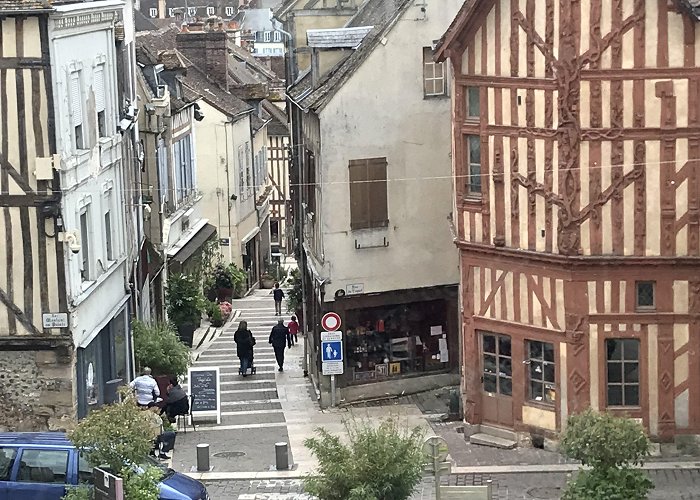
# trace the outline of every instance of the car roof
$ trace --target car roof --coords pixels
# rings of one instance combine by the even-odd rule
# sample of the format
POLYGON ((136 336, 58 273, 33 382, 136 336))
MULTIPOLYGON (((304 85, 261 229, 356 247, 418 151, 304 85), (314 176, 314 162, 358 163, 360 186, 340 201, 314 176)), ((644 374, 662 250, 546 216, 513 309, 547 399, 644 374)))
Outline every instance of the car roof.
POLYGON ((28 445, 37 446, 74 447, 65 433, 61 432, 0 432, 0 446, 6 445, 21 446, 28 445))

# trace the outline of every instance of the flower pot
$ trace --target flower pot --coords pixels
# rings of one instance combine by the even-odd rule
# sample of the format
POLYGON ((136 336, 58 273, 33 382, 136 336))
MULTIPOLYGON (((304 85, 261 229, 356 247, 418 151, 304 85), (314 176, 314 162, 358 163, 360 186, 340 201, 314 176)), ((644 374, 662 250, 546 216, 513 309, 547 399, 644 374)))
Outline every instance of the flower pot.
POLYGON ((274 278, 270 277, 263 276, 262 278, 261 276, 261 287, 265 289, 271 289, 274 285, 275 281, 274 278))
POLYGON ((180 339, 183 343, 189 347, 193 347, 193 339, 194 331, 197 329, 198 325, 192 324, 183 324, 177 326, 177 332, 180 339))
POLYGON ((217 288, 216 295, 217 293, 217 299, 221 302, 226 302, 230 301, 233 296, 234 290, 233 288, 217 288))

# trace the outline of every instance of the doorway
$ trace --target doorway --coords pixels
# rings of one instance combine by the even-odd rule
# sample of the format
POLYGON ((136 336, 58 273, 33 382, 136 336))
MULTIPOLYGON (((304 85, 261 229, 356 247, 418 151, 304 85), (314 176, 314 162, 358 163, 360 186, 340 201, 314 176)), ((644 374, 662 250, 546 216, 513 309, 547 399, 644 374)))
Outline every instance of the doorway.
POLYGON ((511 337, 490 333, 480 333, 481 348, 482 392, 482 404, 483 420, 486 422, 509 427, 513 426, 512 375, 512 360, 511 337))

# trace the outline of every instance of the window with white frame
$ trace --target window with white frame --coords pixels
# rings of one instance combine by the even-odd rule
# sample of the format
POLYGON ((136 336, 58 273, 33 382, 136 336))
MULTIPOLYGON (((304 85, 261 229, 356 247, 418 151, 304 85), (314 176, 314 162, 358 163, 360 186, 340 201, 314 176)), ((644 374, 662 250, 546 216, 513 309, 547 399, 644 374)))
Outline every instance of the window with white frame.
POLYGON ((73 140, 73 144, 76 150, 85 149, 85 141, 83 125, 82 86, 81 77, 83 73, 80 70, 71 72, 69 82, 69 92, 71 112, 71 120, 73 140))
POLYGON ((150 8, 149 11, 150 17, 155 18, 158 16, 158 10, 155 8, 150 8))
POLYGON ((196 8, 194 7, 188 7, 188 14, 191 16, 195 16, 196 14, 196 8))
POLYGON ((270 42, 271 40, 271 32, 267 31, 265 31, 263 35, 263 38, 264 42, 270 42))
POLYGON ((207 15, 209 16, 213 16, 215 12, 215 8, 213 7, 207 7, 207 15))
POLYGON ((246 199, 247 190, 246 188, 245 165, 246 167, 245 154, 245 150, 242 144, 238 147, 239 181, 239 194, 242 200, 246 199))
POLYGON ((114 226, 112 218, 112 191, 111 186, 104 192, 104 213, 103 217, 104 221, 105 249, 106 261, 112 261, 116 260, 116 252, 114 247, 113 226, 114 226))
POLYGON ((161 209, 163 209, 162 205, 164 205, 171 199, 170 192, 170 185, 167 150, 164 140, 160 138, 158 145, 157 153, 158 177, 159 190, 161 209))
POLYGON ((80 242, 81 266, 80 270, 81 276, 81 281, 90 281, 92 269, 90 263, 91 259, 90 250, 90 239, 91 235, 89 205, 82 208, 79 215, 80 225, 80 242))
POLYGON ((225 10, 226 15, 230 17, 232 17, 234 13, 234 8, 232 7, 226 7, 225 10))
POLYGON ((174 17, 174 13, 173 8, 168 8, 168 17, 174 17))
POLYGON ((281 32, 277 31, 275 31, 273 35, 273 40, 276 42, 280 42, 281 40, 281 32))
POLYGON ((423 71, 424 93, 425 97, 434 96, 442 96, 446 95, 446 87, 445 68, 444 63, 435 61, 433 57, 433 50, 429 47, 423 47, 423 71))
POLYGON ((254 196, 254 189, 253 178, 254 172, 252 171, 253 167, 251 164, 251 146, 250 142, 245 142, 245 158, 246 172, 246 176, 247 196, 254 196))
POLYGON ((106 104, 105 73, 105 64, 100 64, 95 67, 94 75, 93 90, 95 98, 95 107, 97 115, 97 125, 99 137, 105 137, 109 135, 110 131, 107 130, 106 104))
POLYGON ((191 195, 194 191, 194 163, 192 153, 191 135, 189 134, 173 144, 174 159, 174 163, 176 171, 176 178, 177 200, 179 202, 191 195))

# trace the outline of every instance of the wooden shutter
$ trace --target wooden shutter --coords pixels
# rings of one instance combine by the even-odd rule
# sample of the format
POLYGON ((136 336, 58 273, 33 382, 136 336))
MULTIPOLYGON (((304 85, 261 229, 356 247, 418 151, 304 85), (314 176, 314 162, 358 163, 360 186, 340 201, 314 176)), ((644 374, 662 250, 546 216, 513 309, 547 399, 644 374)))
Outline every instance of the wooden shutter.
POLYGON ((369 221, 369 227, 385 227, 388 222, 387 191, 387 174, 386 169, 387 165, 386 158, 369 159, 367 165, 368 173, 367 177, 368 181, 369 221))
POLYGON ((71 74, 70 81, 70 98, 72 118, 72 123, 74 127, 82 124, 82 102, 80 86, 80 72, 75 72, 71 74))
POLYGON ((367 180, 367 160, 351 160, 349 164, 350 199, 351 211, 351 229, 360 229, 369 227, 369 192, 367 180))
POLYGON ((373 158, 360 160, 350 160, 349 165, 350 197, 351 209, 351 229, 357 229, 379 227, 385 227, 388 222, 386 158, 373 158))
POLYGON ((104 69, 104 65, 98 65, 96 69, 94 75, 94 82, 93 89, 95 97, 95 104, 97 113, 105 110, 105 88, 104 69))

